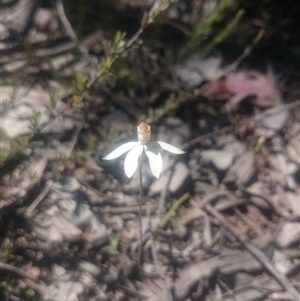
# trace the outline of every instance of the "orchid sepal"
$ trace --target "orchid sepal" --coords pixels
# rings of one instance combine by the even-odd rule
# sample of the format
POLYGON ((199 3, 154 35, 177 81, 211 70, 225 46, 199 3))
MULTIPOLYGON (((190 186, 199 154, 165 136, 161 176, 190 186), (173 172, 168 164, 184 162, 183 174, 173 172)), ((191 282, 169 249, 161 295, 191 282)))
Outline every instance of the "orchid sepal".
POLYGON ((103 158, 105 160, 111 160, 115 159, 119 157, 136 146, 141 144, 138 142, 128 142, 120 146, 116 149, 103 158))
POLYGON ((159 144, 161 148, 170 152, 174 154, 184 154, 185 152, 178 148, 168 143, 160 141, 157 141, 158 145, 159 144))

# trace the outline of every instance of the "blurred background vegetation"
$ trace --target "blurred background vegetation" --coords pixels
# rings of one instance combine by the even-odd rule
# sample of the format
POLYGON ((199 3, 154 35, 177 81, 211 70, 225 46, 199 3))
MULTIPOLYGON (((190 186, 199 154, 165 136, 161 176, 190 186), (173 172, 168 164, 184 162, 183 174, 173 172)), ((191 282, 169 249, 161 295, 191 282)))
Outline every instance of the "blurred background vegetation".
MULTIPOLYGON (((208 110, 218 111, 218 104, 206 103, 202 95, 179 81, 174 71, 176 67, 192 56, 207 57, 214 55, 221 57, 223 69, 234 63, 233 67, 259 70, 266 73, 270 66, 287 100, 295 100, 299 95, 300 45, 299 26, 300 3, 296 0, 250 0, 158 0, 89 0, 41 1, 29 0, 21 2, 15 1, 3 1, 1 8, 3 15, 13 16, 15 5, 19 10, 18 20, 25 13, 29 3, 35 3, 36 8, 52 14, 47 17, 31 18, 24 28, 16 26, 10 31, 11 35, 3 40, 8 46, 2 50, 2 84, 15 86, 39 84, 50 90, 51 100, 47 108, 51 120, 55 117, 55 108, 58 100, 57 91, 49 86, 49 81, 59 82, 69 90, 62 99, 69 108, 85 107, 85 112, 93 112, 97 114, 97 120, 89 121, 91 125, 113 110, 113 106, 125 110, 133 124, 117 132, 113 130, 105 133, 93 132, 89 134, 93 141, 85 141, 86 145, 97 145, 94 136, 108 142, 120 134, 131 132, 133 126, 142 120, 150 122, 156 120, 187 102, 201 99, 208 110), (96 31, 98 35, 97 42, 89 42, 96 31), (70 39, 74 46, 67 46, 70 39), (44 35, 39 40, 38 34, 44 35)), ((32 116, 31 124, 34 136, 40 129, 40 115, 37 110, 32 116)), ((1 106, 2 115, 10 109, 14 101, 14 92, 8 101, 2 101, 1 106)), ((2 163, 7 156, 1 156, 2 163)))

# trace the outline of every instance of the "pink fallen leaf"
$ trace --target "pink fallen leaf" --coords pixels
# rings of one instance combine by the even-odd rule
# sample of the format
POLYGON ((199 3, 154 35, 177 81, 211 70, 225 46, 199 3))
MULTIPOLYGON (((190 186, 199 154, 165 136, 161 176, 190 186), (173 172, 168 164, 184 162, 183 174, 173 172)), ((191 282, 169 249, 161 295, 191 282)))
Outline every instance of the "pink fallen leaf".
POLYGON ((252 97, 251 102, 258 106, 263 107, 268 107, 280 105, 282 103, 280 91, 276 87, 276 82, 271 71, 266 74, 252 70, 246 70, 244 71, 232 72, 226 77, 225 82, 225 87, 231 94, 236 96, 240 94, 244 100, 247 97, 252 97))

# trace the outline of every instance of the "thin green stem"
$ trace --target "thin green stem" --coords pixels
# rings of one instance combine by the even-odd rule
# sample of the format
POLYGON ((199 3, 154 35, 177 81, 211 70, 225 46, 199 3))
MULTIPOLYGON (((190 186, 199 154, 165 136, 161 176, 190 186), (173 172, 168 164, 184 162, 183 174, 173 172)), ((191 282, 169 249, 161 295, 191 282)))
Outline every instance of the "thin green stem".
POLYGON ((177 200, 176 201, 165 215, 161 221, 157 229, 163 229, 169 221, 171 217, 175 214, 176 210, 187 200, 189 199, 190 195, 189 193, 186 193, 183 195, 177 200))
POLYGON ((139 162, 139 173, 140 191, 139 210, 138 214, 139 224, 139 228, 140 242, 138 252, 138 259, 137 257, 138 269, 140 270, 142 262, 142 250, 143 244, 142 225, 142 209, 143 195, 142 176, 142 162, 139 162))

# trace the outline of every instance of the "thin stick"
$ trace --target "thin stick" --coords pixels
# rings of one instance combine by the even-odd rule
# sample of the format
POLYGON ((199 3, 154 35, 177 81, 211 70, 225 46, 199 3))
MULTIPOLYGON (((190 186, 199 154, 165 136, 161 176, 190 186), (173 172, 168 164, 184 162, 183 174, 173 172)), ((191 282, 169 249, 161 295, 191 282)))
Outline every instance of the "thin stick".
POLYGON ((140 162, 139 167, 139 173, 140 191, 139 210, 138 214, 139 224, 140 243, 139 245, 137 262, 138 264, 138 269, 140 270, 142 262, 142 250, 143 244, 142 225, 142 207, 143 195, 142 176, 142 165, 140 162))
POLYGON ((77 43, 77 46, 80 51, 83 55, 86 60, 90 63, 92 62, 92 58, 90 56, 88 52, 88 49, 80 42, 79 42, 78 38, 69 21, 66 16, 63 5, 62 0, 58 0, 56 3, 56 7, 57 13, 61 22, 62 22, 64 28, 67 34, 70 38, 72 40, 77 43))
POLYGON ((44 198, 49 191, 54 181, 50 180, 48 181, 47 181, 45 186, 41 193, 38 196, 33 202, 27 209, 25 212, 25 216, 28 218, 32 217, 32 213, 33 211, 39 204, 44 198))

